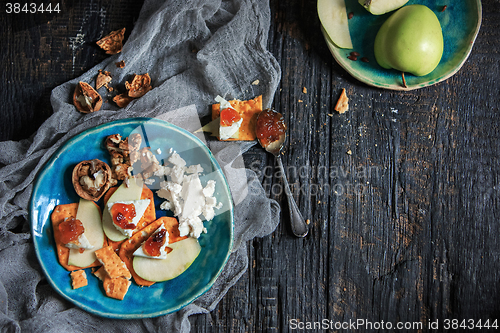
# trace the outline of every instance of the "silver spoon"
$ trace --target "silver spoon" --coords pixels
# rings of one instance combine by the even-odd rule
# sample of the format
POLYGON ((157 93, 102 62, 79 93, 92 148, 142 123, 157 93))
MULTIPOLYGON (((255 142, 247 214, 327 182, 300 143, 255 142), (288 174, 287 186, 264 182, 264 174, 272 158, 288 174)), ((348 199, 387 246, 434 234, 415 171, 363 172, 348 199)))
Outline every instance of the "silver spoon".
POLYGON ((256 132, 259 143, 265 150, 274 155, 280 169, 287 197, 290 216, 291 228, 294 235, 298 237, 305 237, 309 231, 306 223, 299 210, 291 192, 289 186, 283 165, 281 159, 281 151, 284 145, 286 138, 286 127, 283 116, 279 113, 271 109, 267 109, 258 114, 256 125, 256 132))

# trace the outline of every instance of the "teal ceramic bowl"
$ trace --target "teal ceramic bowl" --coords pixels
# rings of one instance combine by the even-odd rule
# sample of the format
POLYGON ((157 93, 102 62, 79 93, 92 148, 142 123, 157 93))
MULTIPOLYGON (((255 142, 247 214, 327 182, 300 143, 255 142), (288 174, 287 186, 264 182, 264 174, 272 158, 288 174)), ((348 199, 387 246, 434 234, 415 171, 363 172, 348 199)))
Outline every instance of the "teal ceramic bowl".
POLYGON ((407 88, 403 88, 401 72, 396 70, 387 70, 377 64, 373 51, 375 37, 380 27, 393 12, 378 16, 371 14, 359 4, 357 0, 345 0, 347 13, 353 13, 353 17, 348 21, 350 33, 354 49, 342 49, 336 46, 322 28, 327 45, 336 61, 353 77, 369 85, 381 88, 395 90, 412 90, 432 85, 445 80, 454 75, 464 64, 470 53, 480 28, 482 16, 481 0, 446 0, 437 2, 430 0, 411 0, 405 5, 416 4, 427 5, 435 13, 439 20, 442 28, 444 40, 444 50, 442 58, 436 69, 428 75, 419 77, 405 73, 407 88), (348 59, 349 54, 354 51, 361 53, 356 62, 348 59), (368 63, 360 61, 361 56, 369 59, 368 63), (447 8, 442 11, 444 4, 447 8))
MULTIPOLYGON (((176 311, 187 305, 211 288, 226 263, 230 254, 233 242, 233 207, 229 187, 219 165, 205 144, 187 131, 161 120, 145 118, 134 118, 108 123, 86 131, 69 140, 54 154, 38 175, 34 188, 30 205, 31 228, 37 257, 49 282, 55 290, 65 298, 88 312, 104 317, 126 319, 156 317, 176 311), (216 181, 215 196, 223 205, 213 220, 204 222, 207 232, 198 239, 202 249, 198 257, 184 273, 172 280, 155 284, 149 287, 140 287, 133 282, 123 301, 106 297, 100 281, 87 269, 88 286, 74 290, 71 286, 69 273, 58 262, 50 219, 50 215, 56 205, 78 202, 79 198, 73 188, 71 181, 72 168, 81 161, 97 158, 110 164, 108 154, 103 144, 106 136, 118 133, 125 137, 133 132, 137 132, 143 135, 143 144, 151 147, 154 153, 158 147, 162 153, 156 156, 160 162, 170 156, 170 148, 179 153, 189 165, 200 164, 205 169, 200 178, 204 185, 209 178, 216 181)), ((173 214, 159 209, 160 201, 155 195, 157 217, 173 214)), ((150 188, 155 192, 160 180, 156 180, 150 188)))

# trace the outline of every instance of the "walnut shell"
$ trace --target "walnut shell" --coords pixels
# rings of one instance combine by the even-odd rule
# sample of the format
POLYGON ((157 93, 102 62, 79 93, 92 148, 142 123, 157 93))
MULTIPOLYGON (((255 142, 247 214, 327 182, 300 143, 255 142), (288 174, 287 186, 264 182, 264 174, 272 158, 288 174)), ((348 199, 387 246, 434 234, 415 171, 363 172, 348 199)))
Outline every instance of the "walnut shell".
POLYGON ((125 86, 128 92, 128 96, 133 98, 137 98, 141 97, 151 90, 152 89, 151 84, 151 79, 148 73, 140 75, 135 74, 131 83, 127 82, 125 82, 125 86))
POLYGON ((72 182, 76 192, 81 198, 92 201, 98 201, 110 187, 112 174, 111 169, 108 164, 98 159, 93 159, 80 162, 74 168, 72 174, 72 182))
POLYGON ((96 90, 100 89, 103 85, 104 86, 109 90, 108 83, 110 83, 112 80, 111 73, 108 71, 99 70, 98 73, 98 75, 96 79, 96 90))
POLYGON ((100 110, 103 102, 101 95, 91 86, 87 82, 80 81, 77 85, 74 91, 73 98, 73 103, 78 110, 83 113, 89 113, 100 110))
POLYGON ((127 106, 134 98, 128 96, 127 93, 121 93, 123 94, 116 95, 113 99, 113 100, 117 105, 118 107, 123 108, 127 106))
POLYGON ((113 31, 103 38, 96 42, 97 45, 105 51, 106 51, 106 54, 116 54, 121 52, 123 46, 123 42, 125 30, 125 28, 121 28, 123 29, 113 31))

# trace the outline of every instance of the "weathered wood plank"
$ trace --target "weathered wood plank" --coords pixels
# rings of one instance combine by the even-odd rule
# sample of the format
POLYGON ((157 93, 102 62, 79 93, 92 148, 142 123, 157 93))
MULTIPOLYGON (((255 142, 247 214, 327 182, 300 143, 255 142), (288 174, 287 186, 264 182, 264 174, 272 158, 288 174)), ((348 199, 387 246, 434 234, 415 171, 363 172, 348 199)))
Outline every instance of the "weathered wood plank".
MULTIPOLYGON (((494 0, 483 0, 483 25, 472 54, 460 71, 444 83, 412 92, 394 92, 368 87, 348 75, 332 58, 319 31, 315 2, 300 0, 270 0, 272 19, 268 47, 281 65, 283 76, 272 106, 284 115, 289 127, 289 136, 283 159, 296 200, 305 218, 310 220, 310 234, 304 239, 295 239, 290 233, 285 199, 273 158, 256 146, 245 155, 246 164, 259 174, 268 195, 283 204, 280 224, 273 235, 248 243, 249 269, 210 315, 191 317, 192 332, 288 332, 293 322, 346 322, 362 319, 374 323, 387 322, 422 323, 424 332, 429 321, 451 319, 499 320, 500 239, 499 208, 500 169, 499 128, 500 10, 494 0), (332 109, 342 88, 346 88, 350 101, 350 110, 341 116, 332 109)), ((49 94, 52 88, 82 73, 106 57, 92 44, 104 33, 125 25, 130 32, 142 2, 99 0, 89 5, 79 2, 65 6, 60 15, 15 20, 9 15, 0 15, 0 36, 7 46, 0 53, 3 66, 1 75, 0 140, 26 138, 50 115, 49 94)))

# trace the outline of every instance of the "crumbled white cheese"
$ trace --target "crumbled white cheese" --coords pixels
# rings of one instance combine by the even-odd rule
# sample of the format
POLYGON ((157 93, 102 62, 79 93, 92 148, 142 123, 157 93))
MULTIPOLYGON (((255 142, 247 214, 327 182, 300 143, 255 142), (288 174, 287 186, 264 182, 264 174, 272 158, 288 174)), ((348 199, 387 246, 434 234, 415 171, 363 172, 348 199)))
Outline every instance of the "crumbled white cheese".
POLYGON ((203 224, 203 220, 212 220, 215 216, 214 208, 221 207, 221 204, 217 205, 217 201, 214 196, 216 183, 213 179, 208 181, 204 188, 198 175, 204 171, 200 164, 187 166, 185 160, 180 157, 180 155, 174 152, 167 161, 173 165, 167 172, 163 172, 168 180, 160 182, 160 189, 156 191, 157 196, 166 200, 160 204, 160 209, 173 211, 174 216, 178 217, 180 235, 198 238, 202 233, 206 233, 206 229, 203 224))
POLYGON ((207 220, 212 220, 215 216, 214 206, 210 206, 206 205, 202 207, 202 214, 206 221, 207 220))
POLYGON ((162 152, 160 148, 156 149, 156 154, 160 155, 162 152))
POLYGON ((160 209, 163 210, 172 210, 172 211, 174 210, 174 206, 173 205, 170 201, 167 200, 163 201, 160 205, 160 209))
POLYGON ((177 166, 183 167, 186 166, 186 161, 180 157, 181 156, 177 153, 175 151, 168 159, 169 162, 177 166))
POLYGON ((204 229, 203 222, 198 216, 190 216, 192 217, 184 218, 180 218, 179 221, 179 226, 180 236, 184 236, 189 235, 190 237, 199 238, 204 229))
POLYGON ((202 173, 203 171, 203 169, 200 164, 196 164, 198 165, 192 165, 186 168, 185 171, 186 173, 191 174, 198 173, 202 173))
POLYGON ((184 178, 185 167, 176 165, 174 165, 174 166, 171 170, 170 175, 173 182, 180 184, 183 182, 184 178))
POLYGON ((183 214, 185 217, 192 216, 201 214, 202 207, 205 203, 205 197, 202 192, 203 188, 200 180, 197 174, 193 174, 185 177, 182 188, 181 195, 184 201, 183 210, 183 214))
POLYGON ((206 197, 205 200, 205 206, 211 207, 215 207, 217 203, 215 197, 206 197))
POLYGON ((154 176, 160 177, 169 175, 171 171, 171 169, 172 168, 161 165, 160 165, 156 171, 153 172, 154 176))
POLYGON ((204 196, 208 198, 209 197, 213 196, 215 189, 215 184, 216 184, 214 180, 209 180, 206 185, 203 191, 204 196))

